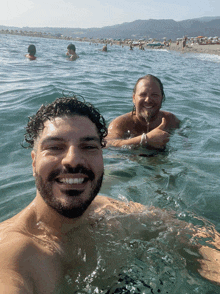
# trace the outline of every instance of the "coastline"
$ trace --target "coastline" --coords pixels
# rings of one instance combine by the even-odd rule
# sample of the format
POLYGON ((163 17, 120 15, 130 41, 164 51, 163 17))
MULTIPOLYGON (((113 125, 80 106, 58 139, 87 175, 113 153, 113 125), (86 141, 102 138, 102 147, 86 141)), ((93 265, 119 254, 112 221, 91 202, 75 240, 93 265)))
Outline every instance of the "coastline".
MULTIPOLYGON (((0 34, 9 35, 16 35, 34 37, 46 38, 55 39, 61 39, 71 41, 83 42, 87 42, 95 44, 111 45, 126 46, 130 46, 135 40, 127 40, 121 41, 123 40, 117 41, 119 40, 105 39, 89 39, 85 37, 86 38, 77 38, 61 36, 61 37, 50 35, 52 34, 43 34, 39 32, 25 32, 11 31, 11 32, 7 30, 8 31, 0 31, 0 34)), ((187 44, 185 48, 183 50, 182 47, 182 42, 180 42, 178 46, 175 41, 171 42, 169 47, 164 46, 162 47, 151 47, 147 46, 148 42, 145 41, 141 43, 146 50, 151 49, 155 50, 160 49, 164 49, 174 51, 178 51, 182 53, 200 53, 220 56, 220 44, 212 44, 200 45, 197 43, 187 44)), ((137 47, 136 49, 138 49, 138 42, 137 40, 136 45, 132 47, 137 47)))
POLYGON ((220 56, 220 44, 214 44, 200 45, 195 43, 193 44, 188 45, 183 49, 182 50, 182 45, 181 41, 179 45, 175 45, 177 44, 173 42, 170 45, 170 47, 163 47, 165 48, 169 49, 167 50, 178 51, 184 53, 198 53, 209 54, 213 55, 214 54, 220 56))
MULTIPOLYGON (((183 53, 200 53, 205 54, 216 55, 220 56, 220 44, 212 44, 200 45, 197 43, 191 44, 187 44, 185 48, 183 50, 182 47, 182 42, 180 42, 178 46, 176 43, 177 42, 171 42, 169 47, 164 46, 162 47, 148 47, 146 42, 142 43, 145 50, 152 49, 150 50, 164 49, 173 51, 177 51, 183 53)), ((111 44, 114 45, 125 46, 129 46, 129 43, 127 42, 118 42, 112 41, 111 44)), ((100 40, 92 40, 92 43, 105 43, 104 41, 100 42, 100 40)), ((137 49, 138 49, 138 46, 137 45, 133 47, 137 49)))

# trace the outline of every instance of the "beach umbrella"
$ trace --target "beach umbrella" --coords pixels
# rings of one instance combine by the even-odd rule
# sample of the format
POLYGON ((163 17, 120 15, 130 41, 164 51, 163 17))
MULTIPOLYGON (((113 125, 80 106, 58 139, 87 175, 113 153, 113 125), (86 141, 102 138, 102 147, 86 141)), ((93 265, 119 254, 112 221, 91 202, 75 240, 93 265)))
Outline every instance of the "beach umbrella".
POLYGON ((199 36, 196 38, 205 38, 203 36, 199 36))

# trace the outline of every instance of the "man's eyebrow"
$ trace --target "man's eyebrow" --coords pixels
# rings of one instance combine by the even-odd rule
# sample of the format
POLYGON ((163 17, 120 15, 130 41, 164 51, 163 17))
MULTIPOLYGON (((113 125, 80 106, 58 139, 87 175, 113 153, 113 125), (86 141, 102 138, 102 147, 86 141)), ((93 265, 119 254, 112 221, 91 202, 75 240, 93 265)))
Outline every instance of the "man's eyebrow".
MULTIPOLYGON (((41 144, 44 144, 49 142, 52 141, 64 142, 66 141, 65 139, 61 137, 49 136, 42 140, 41 144)), ((88 136, 80 138, 80 141, 84 142, 95 141, 99 143, 100 143, 100 140, 98 136, 88 136)))
POLYGON ((80 139, 80 141, 81 141, 85 142, 83 141, 87 142, 91 141, 95 141, 99 143, 100 143, 100 138, 96 136, 87 136, 80 139))
POLYGON ((65 141, 62 137, 58 137, 48 136, 50 137, 46 137, 46 138, 42 140, 41 144, 42 144, 52 141, 60 141, 61 142, 65 141))

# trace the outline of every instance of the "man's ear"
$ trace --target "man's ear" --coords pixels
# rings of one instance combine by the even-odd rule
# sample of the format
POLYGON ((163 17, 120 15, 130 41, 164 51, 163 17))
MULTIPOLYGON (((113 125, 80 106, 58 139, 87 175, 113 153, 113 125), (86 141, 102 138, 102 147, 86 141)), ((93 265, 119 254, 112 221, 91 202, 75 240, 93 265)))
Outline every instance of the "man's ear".
POLYGON ((133 94, 133 102, 135 105, 135 94, 133 94))
POLYGON ((31 151, 32 163, 33 175, 35 178, 36 172, 36 154, 34 150, 31 151))

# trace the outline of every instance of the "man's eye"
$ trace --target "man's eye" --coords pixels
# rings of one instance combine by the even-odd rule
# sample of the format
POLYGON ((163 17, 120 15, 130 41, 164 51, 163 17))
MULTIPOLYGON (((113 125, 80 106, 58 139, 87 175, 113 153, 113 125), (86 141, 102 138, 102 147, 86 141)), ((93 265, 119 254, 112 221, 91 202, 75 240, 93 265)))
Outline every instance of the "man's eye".
POLYGON ((89 150, 93 150, 98 149, 98 146, 96 145, 88 145, 84 146, 84 149, 89 150))
POLYGON ((86 149, 96 149, 97 147, 98 146, 88 145, 90 146, 86 146, 86 149))
POLYGON ((160 98, 160 95, 156 94, 152 94, 152 96, 156 98, 160 98))
POLYGON ((62 148, 61 146, 50 146, 49 145, 48 150, 54 151, 58 151, 63 149, 62 148))

